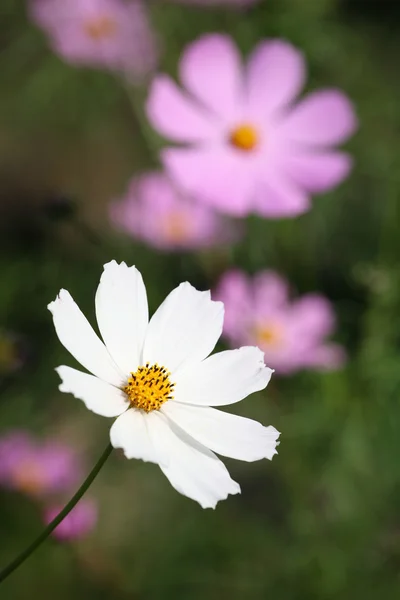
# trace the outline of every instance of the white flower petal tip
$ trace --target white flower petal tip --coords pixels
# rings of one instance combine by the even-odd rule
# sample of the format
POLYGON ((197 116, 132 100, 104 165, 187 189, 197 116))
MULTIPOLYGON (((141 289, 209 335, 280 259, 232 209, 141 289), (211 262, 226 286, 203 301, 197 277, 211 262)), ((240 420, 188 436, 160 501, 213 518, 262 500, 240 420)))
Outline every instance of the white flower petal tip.
POLYGON ((122 390, 107 383, 95 377, 66 366, 59 366, 55 370, 61 379, 59 390, 64 393, 70 393, 76 398, 82 400, 87 408, 93 412, 102 416, 109 417, 117 417, 126 411, 129 407, 129 402, 122 390))
POLYGON ((47 305, 47 309, 54 315, 54 313, 57 307, 57 305, 70 298, 70 295, 68 291, 64 289, 60 289, 59 293, 58 294, 55 299, 47 305))
MULTIPOLYGON (((267 386, 275 370, 267 366, 264 361, 265 359, 265 354, 258 346, 254 346, 254 350, 259 352, 259 368, 262 375, 262 379, 265 383, 265 387, 267 386)), ((249 346, 247 347, 243 347, 239 348, 239 351, 243 349, 249 349, 253 347, 249 346)), ((265 388, 260 388, 263 389, 265 388)))
POLYGON ((217 505, 220 501, 227 500, 230 495, 237 495, 241 494, 241 488, 239 484, 233 480, 231 480, 232 484, 229 490, 230 491, 227 491, 225 496, 220 498, 213 503, 208 504, 202 503, 204 504, 200 504, 203 509, 211 509, 215 510, 217 506, 217 505))
POLYGON ((128 267, 124 262, 118 263, 114 260, 105 264, 96 293, 95 303, 97 320, 100 332, 108 351, 123 373, 127 376, 138 368, 142 351, 145 334, 148 323, 148 307, 146 291, 142 276, 135 266, 128 267))
POLYGON ((198 363, 185 369, 180 376, 175 392, 175 400, 183 403, 201 406, 221 406, 235 403, 242 400, 251 394, 265 389, 270 380, 273 370, 266 366, 264 362, 264 354, 259 348, 252 346, 247 346, 234 350, 230 350, 217 353, 198 363))
POLYGON ((178 371, 185 370, 192 365, 197 365, 212 352, 222 332, 224 316, 224 307, 222 302, 211 300, 211 291, 199 291, 186 281, 172 291, 160 306, 151 319, 146 334, 143 353, 143 361, 166 365, 169 371, 174 374, 178 371))
MULTIPOLYGON (((202 509, 210 509, 215 510, 219 502, 227 500, 229 496, 232 496, 241 494, 241 487, 237 482, 230 478, 229 485, 225 486, 224 494, 220 493, 217 498, 209 499, 204 500, 190 495, 187 492, 179 490, 177 486, 170 480, 172 484, 178 492, 196 502, 200 505, 202 509)), ((167 476, 169 479, 169 477, 165 468, 164 472, 167 476)))
POLYGON ((77 305, 67 290, 61 289, 56 299, 47 306, 52 314, 55 329, 61 343, 75 358, 84 368, 100 379, 118 387, 122 386, 124 379, 123 372, 112 358, 109 352, 77 305))
POLYGON ((256 421, 209 407, 198 406, 176 402, 169 402, 162 407, 161 411, 173 425, 178 427, 198 443, 214 452, 223 456, 248 462, 252 462, 264 459, 271 460, 276 452, 277 440, 280 434, 273 426, 266 427, 256 421))
POLYGON ((269 426, 265 428, 266 455, 263 457, 270 460, 277 454, 278 454, 277 447, 280 443, 279 438, 281 434, 278 430, 272 426, 269 426))
POLYGON ((139 273, 138 269, 133 265, 132 264, 129 268, 128 265, 124 262, 126 261, 122 261, 119 263, 114 259, 103 265, 103 272, 102 276, 105 274, 103 273, 109 271, 130 270, 139 273))

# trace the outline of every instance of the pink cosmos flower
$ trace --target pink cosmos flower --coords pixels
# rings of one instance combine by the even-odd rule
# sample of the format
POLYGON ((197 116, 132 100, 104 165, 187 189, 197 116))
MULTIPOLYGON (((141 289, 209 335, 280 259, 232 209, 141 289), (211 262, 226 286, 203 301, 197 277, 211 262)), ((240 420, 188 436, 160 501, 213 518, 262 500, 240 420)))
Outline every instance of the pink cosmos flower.
POLYGON ((224 274, 214 296, 223 301, 225 306, 224 334, 231 344, 256 344, 265 352, 265 361, 280 374, 289 374, 302 369, 336 369, 345 361, 345 353, 343 347, 325 340, 335 329, 335 317, 332 306, 326 298, 317 294, 308 294, 296 300, 290 301, 288 285, 286 281, 274 272, 268 271, 259 272, 251 281, 242 271, 232 270, 224 274))
POLYGON ((31 437, 29 433, 22 431, 12 431, 0 440, 0 485, 12 489, 23 492, 33 497, 44 496, 61 492, 68 490, 80 480, 81 472, 77 457, 70 447, 51 441, 39 442, 31 437))
POLYGON ((184 52, 179 65, 180 78, 187 91, 181 91, 169 76, 157 75, 150 89, 147 105, 148 119, 160 133, 184 146, 164 149, 161 160, 171 176, 187 192, 219 209, 238 216, 253 212, 269 218, 288 217, 306 212, 310 207, 310 194, 330 190, 347 176, 351 167, 351 158, 332 147, 346 140, 356 129, 356 120, 351 103, 340 90, 330 89, 314 92, 294 103, 305 82, 305 65, 303 55, 288 43, 280 40, 263 41, 252 53, 245 69, 233 40, 224 35, 208 34, 188 46, 184 52))
POLYGON ((156 42, 150 27, 144 6, 140 0, 132 0, 128 3, 123 0, 30 0, 30 12, 32 20, 48 34, 54 51, 63 57, 67 62, 122 71, 133 77, 143 76, 155 67, 157 56, 156 42))
POLYGON ((112 203, 110 210, 111 218, 116 226, 126 231, 135 237, 144 241, 150 245, 163 250, 176 250, 202 248, 233 241, 239 231, 226 219, 208 207, 182 196, 164 173, 150 172, 139 177, 133 178, 129 184, 127 194, 121 200, 112 203))
MULTIPOLYGON (((60 541, 69 541, 82 538, 89 534, 94 528, 97 522, 98 513, 96 504, 90 499, 85 498, 80 501, 61 523, 57 526, 52 535, 60 541)), ((46 524, 50 523, 58 514, 62 510, 63 505, 59 506, 54 506, 46 509, 44 516, 44 520, 46 524)))

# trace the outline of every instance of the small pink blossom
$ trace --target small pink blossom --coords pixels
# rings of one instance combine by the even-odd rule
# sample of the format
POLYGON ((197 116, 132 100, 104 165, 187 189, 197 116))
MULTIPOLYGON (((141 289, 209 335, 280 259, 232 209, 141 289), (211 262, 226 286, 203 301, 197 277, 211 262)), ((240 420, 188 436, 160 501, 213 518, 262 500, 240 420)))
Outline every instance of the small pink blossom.
POLYGON ((189 45, 183 53, 179 66, 180 79, 186 90, 182 91, 167 74, 155 76, 146 106, 148 117, 155 129, 175 142, 184 143, 183 147, 169 147, 163 150, 161 156, 164 165, 171 176, 185 191, 219 209, 240 216, 253 212, 269 218, 287 217, 301 214, 310 209, 310 194, 331 190, 349 174, 352 158, 333 147, 347 140, 356 128, 356 119, 351 103, 341 91, 332 89, 313 92, 295 104, 296 97, 304 86, 306 70, 303 55, 289 43, 279 40, 262 41, 254 50, 244 68, 238 50, 231 39, 225 35, 207 34, 189 45))
POLYGON ((110 211, 111 217, 116 226, 126 231, 136 238, 144 241, 150 245, 163 250, 177 250, 203 248, 217 245, 231 241, 237 236, 238 230, 225 218, 208 207, 182 196, 167 177, 162 173, 152 172, 132 179, 129 184, 127 193, 122 199, 112 203, 110 211))
POLYGON ((336 369, 345 361, 345 353, 343 347, 325 340, 335 330, 335 316, 332 306, 326 298, 317 294, 308 294, 290 302, 288 285, 286 281, 274 272, 268 271, 259 272, 252 280, 241 271, 231 270, 224 274, 215 293, 215 298, 224 302, 225 308, 224 335, 234 347, 238 344, 259 346, 265 352, 265 362, 281 374, 289 374, 302 369, 336 369))
POLYGON ((156 42, 150 26, 144 4, 139 0, 132 0, 128 3, 123 0, 30 0, 30 11, 32 20, 48 34, 54 51, 64 58, 67 62, 114 70, 123 71, 129 76, 139 77, 144 75, 155 68, 157 57, 156 42))
MULTIPOLYGON (((94 528, 97 522, 98 513, 96 504, 90 499, 85 498, 81 500, 55 529, 52 533, 54 537, 63 542, 79 539, 88 535, 94 528)), ((63 505, 51 507, 45 510, 44 521, 48 524, 55 518, 64 507, 63 505)))
POLYGON ((77 457, 70 447, 51 441, 40 442, 36 440, 25 431, 13 431, 0 439, 0 485, 22 492, 34 497, 40 497, 67 491, 79 481, 81 476, 81 470, 77 457))

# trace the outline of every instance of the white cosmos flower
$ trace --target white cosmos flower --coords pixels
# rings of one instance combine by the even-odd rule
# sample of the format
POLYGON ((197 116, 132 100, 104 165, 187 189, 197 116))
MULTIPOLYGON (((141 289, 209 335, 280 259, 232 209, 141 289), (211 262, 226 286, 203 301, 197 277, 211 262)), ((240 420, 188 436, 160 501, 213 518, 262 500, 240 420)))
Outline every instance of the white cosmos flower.
POLYGON ((201 292, 184 282, 171 292, 149 321, 146 291, 141 275, 136 268, 113 261, 105 265, 95 298, 96 316, 103 343, 67 291, 62 289, 55 301, 49 304, 57 334, 62 344, 91 375, 63 365, 56 369, 62 381, 59 389, 82 400, 91 411, 107 417, 117 417, 110 430, 111 443, 116 448, 122 448, 127 458, 136 458, 158 464, 176 490, 198 502, 203 508, 212 507, 230 494, 240 493, 240 487, 230 476, 225 466, 213 452, 247 462, 266 458, 271 459, 275 453, 279 433, 273 426, 265 427, 255 421, 223 412, 212 407, 236 403, 252 393, 264 389, 268 383, 272 372, 264 363, 262 351, 255 347, 247 347, 218 353, 209 357, 222 331, 224 310, 221 302, 211 301, 210 292, 201 292))

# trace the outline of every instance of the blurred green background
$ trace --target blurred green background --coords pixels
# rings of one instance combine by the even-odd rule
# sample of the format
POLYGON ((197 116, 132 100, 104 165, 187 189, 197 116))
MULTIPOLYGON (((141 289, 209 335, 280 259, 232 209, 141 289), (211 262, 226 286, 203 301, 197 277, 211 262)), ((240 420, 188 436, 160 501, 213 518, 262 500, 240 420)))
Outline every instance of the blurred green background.
MULTIPOLYGON (((339 321, 337 339, 348 349, 349 363, 342 371, 326 374, 305 372, 289 378, 275 377, 265 392, 252 396, 234 411, 276 426, 282 433, 279 454, 272 462, 244 463, 226 460, 233 478, 241 483, 242 493, 207 511, 175 492, 156 466, 126 459, 114 452, 90 492, 100 503, 100 521, 88 539, 65 546, 49 539, 0 589, 3 600, 48 599, 230 599, 312 600, 398 598, 400 581, 400 238, 399 234, 400 180, 400 4, 390 0, 265 0, 246 12, 178 6, 169 1, 150 2, 151 16, 163 43, 162 68, 174 73, 183 45, 205 31, 229 31, 246 53, 263 37, 284 37, 303 50, 309 65, 309 87, 338 86, 354 100, 361 128, 349 145, 356 162, 352 176, 333 193, 315 199, 312 211, 300 218, 275 222, 250 218, 244 240, 226 252, 177 255, 161 254, 118 235, 108 223, 107 202, 124 192, 129 176, 155 164, 153 151, 147 147, 148 129, 140 110, 145 90, 134 90, 135 113, 128 92, 109 73, 68 66, 50 51, 44 35, 28 21, 24 0, 2 0, 0 8, 0 327, 23 337, 28 359, 24 367, 12 376, 3 371, 0 381, 0 435, 12 428, 27 428, 40 436, 54 435, 78 448, 92 464, 106 446, 110 421, 89 413, 79 401, 58 392, 58 378, 53 368, 70 360, 55 335, 47 305, 62 286, 69 290, 93 323, 93 300, 103 263, 113 258, 137 265, 145 277, 152 311, 175 284, 185 279, 204 290, 213 286, 224 269, 234 264, 252 273, 267 266, 285 274, 300 293, 318 290, 333 300, 339 321), (67 199, 73 199, 77 211, 69 215, 67 199)), ((38 507, 24 497, 0 489, 0 566, 7 564, 42 528, 38 507)))

